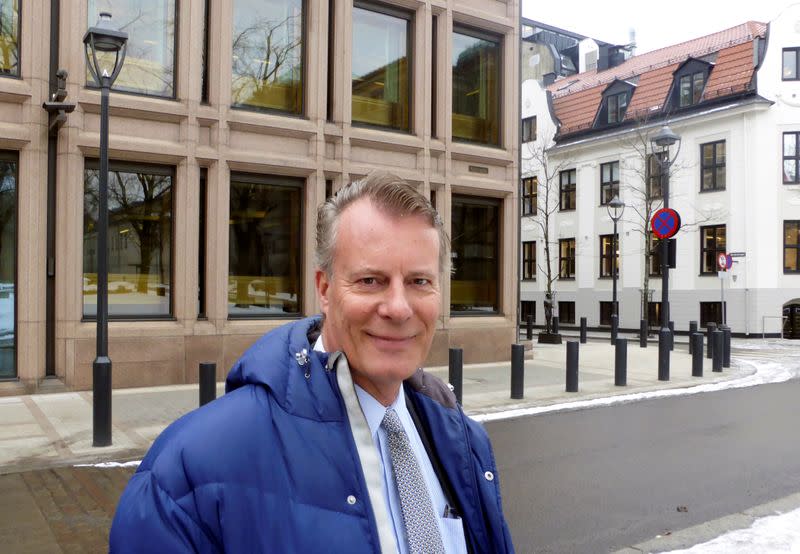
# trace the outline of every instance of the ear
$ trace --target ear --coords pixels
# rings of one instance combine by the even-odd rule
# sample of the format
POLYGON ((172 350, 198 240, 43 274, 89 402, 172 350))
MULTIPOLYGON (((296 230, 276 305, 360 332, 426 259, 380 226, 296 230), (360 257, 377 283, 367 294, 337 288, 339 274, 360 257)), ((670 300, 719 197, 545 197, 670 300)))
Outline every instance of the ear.
POLYGON ((326 274, 321 269, 317 269, 315 273, 315 283, 317 298, 323 315, 328 316, 329 299, 328 295, 330 283, 326 274))

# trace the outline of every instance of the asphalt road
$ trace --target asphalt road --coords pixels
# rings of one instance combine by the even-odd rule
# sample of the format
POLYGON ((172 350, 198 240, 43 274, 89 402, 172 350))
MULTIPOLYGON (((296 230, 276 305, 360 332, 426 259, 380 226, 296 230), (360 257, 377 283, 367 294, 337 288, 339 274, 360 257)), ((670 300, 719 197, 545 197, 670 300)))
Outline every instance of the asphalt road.
POLYGON ((696 525, 795 493, 800 492, 800 380, 785 383, 711 393, 638 402, 622 405, 486 423, 495 450, 504 498, 504 509, 518 553, 568 553, 572 554, 612 552, 668 532, 696 525))

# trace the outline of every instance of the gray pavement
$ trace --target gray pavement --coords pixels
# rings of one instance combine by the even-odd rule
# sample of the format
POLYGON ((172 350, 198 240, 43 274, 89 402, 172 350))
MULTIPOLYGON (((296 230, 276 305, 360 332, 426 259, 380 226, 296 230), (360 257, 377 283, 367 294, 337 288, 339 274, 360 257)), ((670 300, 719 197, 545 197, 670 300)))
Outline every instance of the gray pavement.
MULTIPOLYGON (((141 457, 161 431, 170 423, 198 405, 198 385, 181 385, 160 387, 113 390, 113 446, 98 448, 92 447, 92 391, 68 392, 0 398, 0 474, 80 463, 127 460, 141 457)), ((712 373, 710 360, 704 358, 704 378, 691 377, 691 359, 685 344, 677 343, 671 357, 671 380, 666 382, 657 381, 657 345, 651 343, 648 348, 640 349, 637 342, 628 341, 628 387, 614 387, 614 350, 605 336, 604 340, 596 340, 580 346, 580 389, 578 393, 565 393, 565 345, 535 345, 526 352, 524 400, 510 400, 510 362, 468 365, 464 367, 463 404, 465 411, 471 415, 555 404, 606 396, 689 386, 738 378, 753 372, 751 368, 737 364, 721 373, 712 373)), ((448 367, 430 367, 429 371, 447 381, 448 367)), ((218 396, 224 392, 224 385, 218 383, 218 396)))

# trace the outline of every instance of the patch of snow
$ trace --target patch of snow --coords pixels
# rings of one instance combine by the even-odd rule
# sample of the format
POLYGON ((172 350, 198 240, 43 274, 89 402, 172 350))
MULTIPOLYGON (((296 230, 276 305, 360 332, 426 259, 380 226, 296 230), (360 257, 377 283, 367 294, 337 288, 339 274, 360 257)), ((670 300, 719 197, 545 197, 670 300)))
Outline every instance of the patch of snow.
POLYGON ((134 460, 136 461, 120 462, 105 462, 93 464, 77 464, 73 467, 84 467, 107 468, 118 468, 137 467, 141 464, 141 460, 134 460))

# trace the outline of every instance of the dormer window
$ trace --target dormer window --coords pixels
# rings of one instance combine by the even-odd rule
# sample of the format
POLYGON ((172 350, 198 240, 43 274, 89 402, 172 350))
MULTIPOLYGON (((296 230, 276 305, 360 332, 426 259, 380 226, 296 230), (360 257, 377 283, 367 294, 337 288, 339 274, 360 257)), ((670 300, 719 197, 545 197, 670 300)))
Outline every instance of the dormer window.
POLYGON ((595 120, 595 127, 601 127, 611 125, 617 125, 623 123, 626 115, 626 111, 636 87, 635 80, 631 81, 615 80, 605 89, 598 113, 595 120))
POLYGON ((621 123, 624 118, 628 102, 628 92, 623 92, 608 97, 607 122, 609 124, 621 123))
POLYGON ((690 75, 685 75, 680 78, 679 85, 679 107, 684 107, 696 104, 700 101, 705 83, 705 72, 698 72, 690 75))
POLYGON ((696 105, 701 102, 703 95, 704 89, 714 65, 713 63, 704 59, 688 58, 674 73, 674 83, 670 103, 675 108, 685 108, 696 105))

